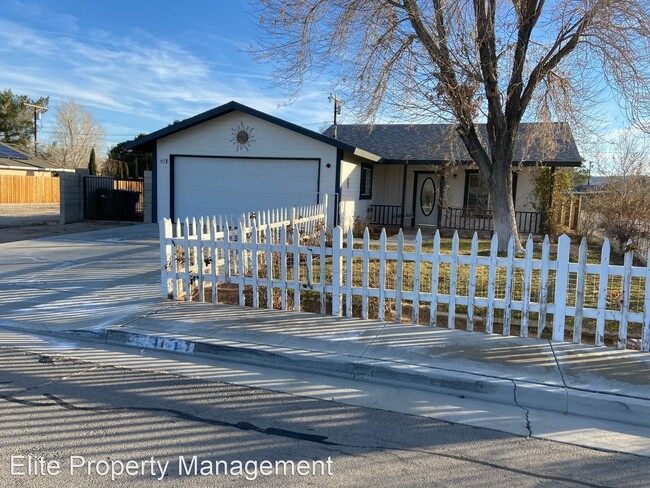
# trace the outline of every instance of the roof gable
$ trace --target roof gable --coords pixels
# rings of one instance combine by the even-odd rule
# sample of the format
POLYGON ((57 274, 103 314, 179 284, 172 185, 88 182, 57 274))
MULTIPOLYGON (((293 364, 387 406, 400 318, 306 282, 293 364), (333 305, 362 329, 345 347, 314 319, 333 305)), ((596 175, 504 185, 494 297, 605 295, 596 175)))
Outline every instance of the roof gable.
MULTIPOLYGON (((463 163, 468 163, 472 160, 452 124, 377 124, 373 125, 359 124, 344 125, 337 126, 337 139, 368 151, 378 154, 388 162, 419 162, 441 163, 454 160, 463 163)), ((530 163, 541 163, 558 166, 580 166, 582 160, 568 124, 556 124, 555 150, 549 155, 544 153, 533 137, 535 128, 540 124, 526 123, 521 125, 520 132, 513 160, 517 162, 530 163), (530 142, 523 148, 522 140, 530 142)), ((486 124, 478 124, 483 140, 487 139, 486 124)), ((333 125, 323 133, 329 136, 333 135, 333 125)))
POLYGON ((187 119, 126 143, 125 148, 130 149, 153 150, 155 142, 159 139, 193 127, 207 121, 217 118, 235 111, 242 112, 280 126, 287 129, 346 151, 354 152, 357 149, 352 145, 339 140, 334 139, 327 135, 316 132, 271 115, 259 111, 247 106, 234 101, 225 104, 187 119))

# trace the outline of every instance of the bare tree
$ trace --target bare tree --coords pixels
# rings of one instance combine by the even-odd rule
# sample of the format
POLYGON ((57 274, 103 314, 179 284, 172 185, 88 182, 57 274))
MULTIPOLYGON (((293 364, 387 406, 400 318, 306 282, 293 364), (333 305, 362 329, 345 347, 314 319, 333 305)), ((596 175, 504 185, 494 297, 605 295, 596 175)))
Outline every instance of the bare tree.
POLYGON ((81 105, 72 100, 62 102, 57 108, 56 118, 51 145, 47 152, 47 156, 64 168, 76 168, 87 167, 89 154, 94 147, 98 153, 103 153, 105 132, 100 123, 96 121, 92 114, 81 105))
POLYGON ((513 154, 521 122, 530 120, 545 123, 537 138, 553 151, 554 131, 566 129, 566 124, 551 124, 555 121, 582 123, 598 104, 612 93, 634 123, 640 124, 650 116, 650 4, 645 0, 413 0, 263 0, 254 7, 263 31, 253 52, 258 59, 271 61, 277 69, 276 80, 296 95, 307 77, 325 75, 336 81, 337 91, 353 102, 362 119, 373 120, 382 107, 419 120, 446 120, 453 123, 469 154, 487 180, 500 250, 505 248, 511 235, 516 237, 517 248, 521 247, 517 236, 511 183, 513 154), (478 122, 487 121, 487 135, 483 137, 477 127, 478 122))
POLYGON ((609 158, 598 163, 598 171, 607 177, 606 183, 596 188, 592 195, 588 198, 585 211, 593 216, 608 237, 616 240, 622 248, 630 238, 636 243, 641 239, 650 239, 650 193, 648 189, 650 185, 650 142, 640 134, 630 131, 623 131, 619 137, 609 158))

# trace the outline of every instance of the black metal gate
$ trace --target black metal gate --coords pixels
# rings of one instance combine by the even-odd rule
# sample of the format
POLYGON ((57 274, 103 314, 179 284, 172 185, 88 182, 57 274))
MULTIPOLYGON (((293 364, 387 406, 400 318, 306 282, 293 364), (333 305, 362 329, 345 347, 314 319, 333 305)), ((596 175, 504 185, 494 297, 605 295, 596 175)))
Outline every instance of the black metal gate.
POLYGON ((98 176, 84 176, 84 218, 92 220, 139 221, 143 221, 144 199, 144 185, 143 180, 118 180, 112 177, 98 176))

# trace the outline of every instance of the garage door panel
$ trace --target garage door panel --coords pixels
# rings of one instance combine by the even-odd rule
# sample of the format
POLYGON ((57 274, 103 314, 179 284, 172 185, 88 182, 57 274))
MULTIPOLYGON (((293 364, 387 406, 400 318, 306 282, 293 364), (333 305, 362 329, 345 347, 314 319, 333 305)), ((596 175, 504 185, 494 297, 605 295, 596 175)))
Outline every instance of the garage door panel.
POLYGON ((316 203, 318 183, 318 162, 313 160, 275 160, 179 157, 174 160, 174 205, 173 214, 175 218, 195 217, 218 214, 239 216, 244 212, 257 211, 271 208, 307 205, 316 203))

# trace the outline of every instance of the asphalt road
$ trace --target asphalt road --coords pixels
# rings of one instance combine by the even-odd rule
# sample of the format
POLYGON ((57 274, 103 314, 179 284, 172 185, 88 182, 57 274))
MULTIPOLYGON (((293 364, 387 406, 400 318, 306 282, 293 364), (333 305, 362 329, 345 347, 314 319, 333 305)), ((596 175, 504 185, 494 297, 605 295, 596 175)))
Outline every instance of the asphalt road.
POLYGON ((650 459, 604 452, 412 416, 223 383, 210 382, 162 373, 120 368, 6 347, 0 349, 0 486, 118 486, 127 482, 142 486, 248 486, 252 483, 273 486, 389 486, 393 487, 484 486, 648 486, 650 459), (210 469, 223 471, 226 462, 231 475, 210 474, 210 469), (276 465, 276 461, 294 461, 294 475, 290 475, 291 463, 276 465), (204 468, 204 474, 189 475, 195 466, 204 468), (315 468, 317 475, 300 476, 297 471, 310 472, 315 468))

